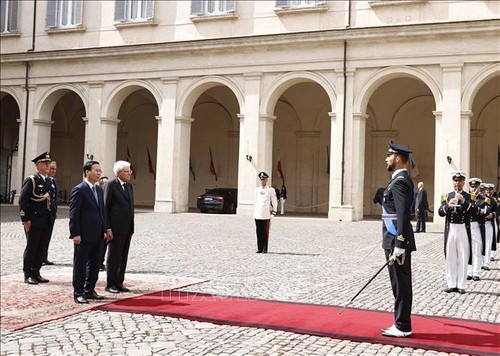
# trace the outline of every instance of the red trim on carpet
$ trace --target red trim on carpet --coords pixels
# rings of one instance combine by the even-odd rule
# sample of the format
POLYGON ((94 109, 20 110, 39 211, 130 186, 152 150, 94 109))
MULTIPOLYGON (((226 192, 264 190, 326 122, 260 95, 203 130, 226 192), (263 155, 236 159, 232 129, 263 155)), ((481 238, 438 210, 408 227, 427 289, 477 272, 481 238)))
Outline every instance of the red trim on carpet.
POLYGON ((97 310, 149 314, 194 320, 226 325, 271 329, 359 342, 367 342, 454 353, 464 353, 474 355, 498 355, 500 351, 500 324, 449 318, 419 315, 412 315, 413 331, 411 338, 390 338, 381 336, 380 330, 393 324, 393 313, 386 312, 347 308, 343 314, 339 315, 340 307, 333 306, 266 300, 175 291, 162 291, 122 300, 93 308, 97 310))

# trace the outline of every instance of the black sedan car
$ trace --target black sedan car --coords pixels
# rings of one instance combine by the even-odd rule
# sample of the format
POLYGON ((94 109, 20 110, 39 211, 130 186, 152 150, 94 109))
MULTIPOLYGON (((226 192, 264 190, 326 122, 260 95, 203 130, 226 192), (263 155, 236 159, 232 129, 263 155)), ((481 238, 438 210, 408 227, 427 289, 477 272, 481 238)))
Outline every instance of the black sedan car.
POLYGON ((206 193, 198 197, 197 202, 197 207, 202 213, 206 213, 210 211, 226 213, 235 214, 237 205, 237 189, 231 188, 216 188, 212 189, 206 189, 206 193))

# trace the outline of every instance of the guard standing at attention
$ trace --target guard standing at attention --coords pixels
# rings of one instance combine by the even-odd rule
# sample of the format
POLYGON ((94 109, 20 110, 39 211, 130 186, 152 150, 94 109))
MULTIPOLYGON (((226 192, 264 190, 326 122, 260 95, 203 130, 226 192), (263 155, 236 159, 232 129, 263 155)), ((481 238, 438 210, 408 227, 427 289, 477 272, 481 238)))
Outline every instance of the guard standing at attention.
POLYGON ((258 248, 257 253, 267 253, 268 247, 270 223, 271 215, 276 215, 278 203, 277 202, 276 192, 274 188, 266 186, 269 178, 268 174, 264 172, 260 172, 258 175, 261 185, 255 189, 255 196, 254 217, 256 225, 257 244, 258 248))
POLYGON ((23 257, 24 282, 30 284, 46 283, 50 280, 43 278, 40 274, 40 270, 42 266, 45 251, 47 250, 54 221, 54 211, 52 211, 52 198, 54 194, 52 186, 52 179, 48 177, 51 159, 49 152, 44 152, 32 160, 36 167, 36 173, 29 176, 24 180, 20 195, 19 202, 20 215, 26 236, 27 242, 23 257))
POLYGON ((412 288, 411 257, 411 252, 416 250, 413 228, 411 224, 411 208, 413 200, 414 185, 407 171, 406 167, 411 150, 390 140, 385 161, 387 165, 387 169, 392 175, 388 185, 384 192, 382 205, 383 211, 383 237, 382 246, 385 252, 386 261, 393 260, 388 267, 392 290, 395 300, 394 309, 395 323, 391 326, 382 330, 382 335, 392 337, 408 337, 412 334, 411 313, 413 293, 412 288))
POLYGON ((468 264, 472 264, 471 253, 471 231, 470 227, 471 215, 477 214, 477 207, 471 203, 471 199, 469 194, 463 190, 465 179, 465 172, 454 172, 452 176, 454 191, 443 195, 441 199, 441 204, 438 211, 439 215, 446 218, 444 235, 445 245, 446 272, 447 284, 446 293, 457 292, 461 294, 466 294, 465 287, 468 264))

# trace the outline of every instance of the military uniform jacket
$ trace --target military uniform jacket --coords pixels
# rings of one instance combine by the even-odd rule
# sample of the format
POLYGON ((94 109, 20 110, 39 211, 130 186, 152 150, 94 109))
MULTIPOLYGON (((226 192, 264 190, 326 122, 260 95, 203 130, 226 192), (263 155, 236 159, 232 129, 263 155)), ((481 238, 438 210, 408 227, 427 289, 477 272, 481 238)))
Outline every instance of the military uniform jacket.
MULTIPOLYGON (((438 213, 440 216, 445 217, 444 245, 445 257, 446 255, 446 248, 450 226, 450 224, 464 224, 466 229, 469 243, 469 251, 471 251, 471 228, 470 230, 471 215, 477 214, 478 207, 471 203, 471 197, 469 193, 463 191, 459 192, 464 198, 464 202, 455 207, 449 204, 450 200, 454 198, 457 193, 454 191, 442 196, 441 200, 441 204, 439 208, 438 213)), ((472 261, 472 254, 469 252, 469 265, 472 261)))
POLYGON ((415 251, 416 247, 413 230, 411 223, 411 207, 413 200, 414 185, 406 170, 400 170, 390 181, 383 194, 383 213, 382 217, 383 221, 383 239, 382 246, 384 249, 391 250, 395 247, 404 248, 407 252, 415 251))
POLYGON ((497 245, 497 233, 498 233, 497 229, 496 218, 498 206, 498 203, 494 197, 488 197, 489 200, 490 198, 491 206, 491 213, 493 213, 493 217, 489 219, 486 219, 486 224, 490 223, 491 225, 492 223, 493 231, 493 236, 491 248, 494 251, 496 251, 497 245))
POLYGON ((486 236, 485 227, 485 216, 491 212, 491 199, 480 194, 471 194, 471 200, 472 204, 474 204, 477 209, 471 214, 471 222, 478 222, 481 234, 482 246, 482 255, 485 256, 485 240, 486 236))
POLYGON ((255 198, 254 215, 254 219, 263 220, 269 220, 271 217, 271 206, 273 211, 277 211, 277 200, 276 193, 274 188, 268 187, 263 188, 260 186, 255 189, 255 198))
POLYGON ((37 173, 26 178, 23 184, 20 195, 19 202, 20 215, 22 222, 31 221, 31 228, 48 228, 53 222, 55 212, 51 211, 51 200, 54 194, 52 190, 52 180, 48 177, 44 179, 42 175, 37 173))

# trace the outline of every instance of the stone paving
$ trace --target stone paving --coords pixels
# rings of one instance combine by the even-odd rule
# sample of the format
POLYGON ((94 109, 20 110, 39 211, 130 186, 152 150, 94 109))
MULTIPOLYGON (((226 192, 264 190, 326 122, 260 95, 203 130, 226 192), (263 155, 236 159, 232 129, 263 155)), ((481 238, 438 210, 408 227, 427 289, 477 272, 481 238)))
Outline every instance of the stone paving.
MULTIPOLYGON (((136 232, 132 242, 125 285, 133 287, 136 280, 150 281, 157 291, 168 288, 159 278, 169 278, 180 282, 197 281, 183 290, 187 291, 321 304, 345 305, 384 262, 381 240, 381 221, 367 221, 351 223, 329 221, 325 219, 281 216, 272 219, 269 254, 255 254, 256 242, 253 219, 241 216, 191 213, 181 214, 166 214, 141 211, 136 214, 136 232)), ((447 355, 446 353, 366 343, 361 343, 269 330, 228 326, 157 316, 87 310, 17 330, 2 328, 0 355, 314 355, 447 355)), ((418 252, 413 254, 414 314, 444 316, 500 323, 500 265, 497 260, 492 263, 490 271, 485 271, 481 281, 468 283, 466 295, 444 293, 445 283, 442 226, 429 224, 427 234, 416 234, 418 252)), ((25 242, 16 207, 4 205, 1 209, 1 280, 16 281, 31 290, 42 287, 22 284, 22 258, 25 242)), ((42 275, 57 275, 70 281, 68 270, 72 262, 72 244, 68 237, 67 207, 61 207, 48 255, 57 265, 43 267, 42 275)), ((373 282, 350 306, 358 308, 392 311, 393 300, 387 273, 381 273, 373 282)), ((30 298, 29 293, 14 296, 2 294, 2 298, 30 298)), ((102 288, 105 274, 101 273, 97 292, 105 294, 102 288)), ((71 298, 71 289, 66 294, 71 298)))

